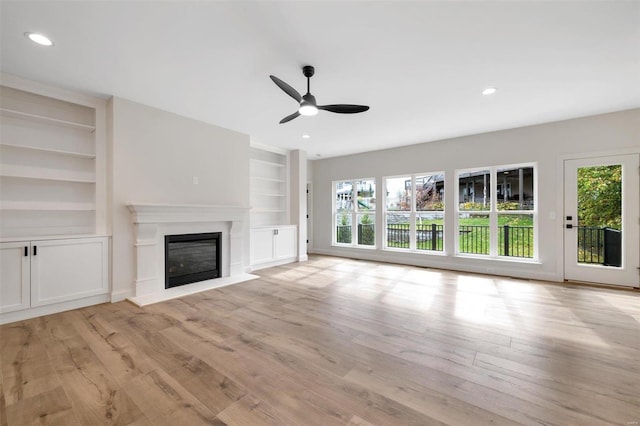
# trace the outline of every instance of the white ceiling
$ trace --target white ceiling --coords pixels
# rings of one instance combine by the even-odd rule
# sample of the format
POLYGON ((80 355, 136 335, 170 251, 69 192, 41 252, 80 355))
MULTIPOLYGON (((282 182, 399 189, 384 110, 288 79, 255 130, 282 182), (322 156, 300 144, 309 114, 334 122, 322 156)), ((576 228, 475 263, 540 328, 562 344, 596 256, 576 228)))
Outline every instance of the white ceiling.
POLYGON ((311 1, 289 2, 122 2, 1 1, 1 71, 106 97, 114 95, 249 134, 254 142, 307 151, 311 159, 392 147, 638 107, 640 103, 640 2, 403 2, 399 1, 355 2, 311 1), (320 104, 347 103, 371 105, 369 112, 353 115, 340 115, 321 111, 316 117, 301 117, 281 126, 277 121, 296 110, 297 104, 267 78, 272 73, 304 93, 305 81, 300 68, 307 63, 317 67, 311 90, 320 104), (52 49, 34 45, 22 35, 28 31, 45 33, 57 43, 52 49), (480 91, 490 85, 500 89, 494 96, 481 96, 480 91))

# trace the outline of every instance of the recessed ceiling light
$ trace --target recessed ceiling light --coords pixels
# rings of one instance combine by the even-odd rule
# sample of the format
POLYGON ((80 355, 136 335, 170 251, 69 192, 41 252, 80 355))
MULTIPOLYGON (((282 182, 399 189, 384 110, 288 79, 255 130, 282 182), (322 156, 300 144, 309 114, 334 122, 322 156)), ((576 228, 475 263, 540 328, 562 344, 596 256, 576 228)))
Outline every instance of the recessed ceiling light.
POLYGON ((26 37, 32 41, 40 45, 49 47, 54 45, 53 41, 47 37, 41 34, 37 33, 26 32, 25 34, 24 32, 25 37, 26 37))
POLYGON ((307 134, 303 134, 302 137, 304 139, 308 139, 311 137, 307 134))
POLYGON ((496 93, 497 89, 498 88, 492 87, 486 87, 482 92, 483 95, 491 95, 495 93, 496 93))

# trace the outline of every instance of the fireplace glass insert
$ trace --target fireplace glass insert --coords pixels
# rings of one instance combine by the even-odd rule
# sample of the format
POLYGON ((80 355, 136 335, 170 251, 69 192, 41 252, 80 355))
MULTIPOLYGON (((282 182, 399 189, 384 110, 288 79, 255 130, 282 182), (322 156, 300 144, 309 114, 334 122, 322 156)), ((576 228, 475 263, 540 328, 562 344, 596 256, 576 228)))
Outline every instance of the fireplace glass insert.
POLYGON ((221 233, 208 233, 173 235, 165 235, 165 289, 220 277, 220 255, 221 233))

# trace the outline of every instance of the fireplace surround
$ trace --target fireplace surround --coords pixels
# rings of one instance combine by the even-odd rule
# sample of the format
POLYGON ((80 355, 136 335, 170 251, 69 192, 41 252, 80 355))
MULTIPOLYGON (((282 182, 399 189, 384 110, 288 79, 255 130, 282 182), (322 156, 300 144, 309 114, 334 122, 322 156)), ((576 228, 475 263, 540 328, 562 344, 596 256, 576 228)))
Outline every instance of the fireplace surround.
POLYGON ((258 277, 249 273, 248 252, 249 235, 248 226, 249 207, 200 205, 137 204, 128 204, 134 226, 136 259, 135 264, 135 295, 128 299, 141 306, 209 289, 245 281, 258 277), (220 233, 220 244, 218 270, 218 278, 181 285, 177 287, 165 288, 165 236, 170 235, 199 233, 220 233))

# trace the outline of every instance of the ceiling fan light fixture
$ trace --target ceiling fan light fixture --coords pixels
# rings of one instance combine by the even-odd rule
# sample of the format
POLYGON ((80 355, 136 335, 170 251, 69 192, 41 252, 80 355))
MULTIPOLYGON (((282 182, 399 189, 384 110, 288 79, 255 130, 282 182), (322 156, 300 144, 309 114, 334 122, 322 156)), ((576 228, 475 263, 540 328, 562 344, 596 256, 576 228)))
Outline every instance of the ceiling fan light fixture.
POLYGON ((47 37, 43 35, 38 33, 27 32, 23 34, 28 38, 28 39, 37 44, 47 47, 53 46, 54 44, 52 40, 47 37))
POLYGON ((307 93, 303 96, 295 89, 288 84, 273 75, 270 75, 271 80, 283 91, 297 102, 300 105, 297 111, 283 118, 279 123, 284 124, 300 116, 313 116, 317 115, 319 110, 342 114, 352 114, 364 112, 370 109, 368 106, 348 104, 344 104, 318 105, 315 98, 310 92, 310 79, 314 74, 314 67, 308 65, 303 67, 303 74, 307 79, 307 93))
POLYGON ((313 104, 303 103, 300 107, 298 112, 302 115, 307 116, 314 116, 318 114, 318 108, 314 105, 313 104))

